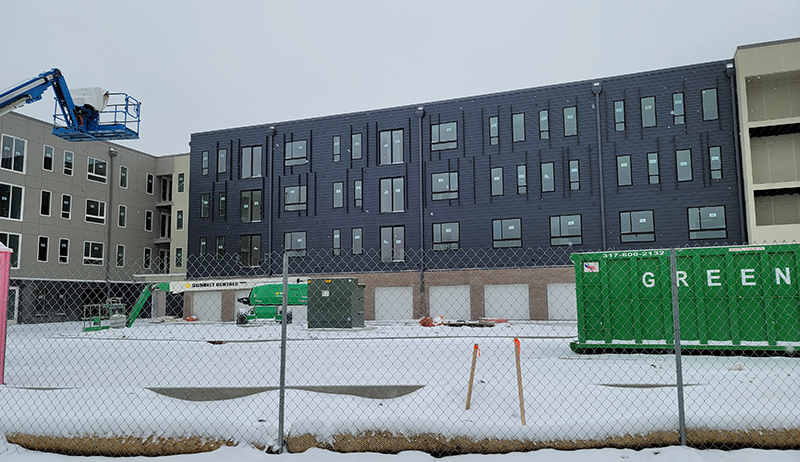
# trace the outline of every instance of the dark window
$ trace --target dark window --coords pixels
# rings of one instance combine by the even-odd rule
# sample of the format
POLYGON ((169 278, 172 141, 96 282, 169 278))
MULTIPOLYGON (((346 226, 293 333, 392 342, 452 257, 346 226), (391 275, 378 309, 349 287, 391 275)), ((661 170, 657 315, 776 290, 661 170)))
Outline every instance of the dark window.
POLYGON ((223 173, 227 171, 227 149, 219 149, 217 159, 217 173, 223 173))
POLYGON ((151 269, 152 259, 152 249, 150 248, 144 248, 143 251, 143 269, 147 270, 151 269))
POLYGON ((445 172, 432 174, 432 184, 431 188, 432 192, 432 200, 458 199, 458 172, 445 172))
POLYGON ((673 116, 673 123, 676 125, 684 124, 685 122, 684 94, 681 92, 672 94, 673 108, 672 112, 673 116))
POLYGON ((363 245, 362 238, 363 228, 353 228, 351 231, 351 248, 352 254, 356 255, 358 254, 362 254, 363 250, 363 245))
POLYGON ((223 218, 226 217, 227 207, 226 192, 220 192, 218 198, 218 215, 223 218))
MULTIPOLYGON (((71 213, 71 195, 66 194, 62 194, 61 214, 61 218, 66 219, 70 219, 71 213)), ((0 185, 1 190, 3 185, 0 185)))
POLYGON ((150 173, 148 173, 146 179, 146 193, 151 195, 154 194, 154 175, 150 173))
POLYGON ((124 205, 119 205, 118 208, 118 226, 122 228, 126 228, 127 218, 127 207, 124 205))
POLYGON ((563 109, 564 125, 564 137, 572 136, 576 136, 578 131, 577 126, 577 117, 576 112, 577 110, 575 106, 570 107, 566 107, 563 109))
POLYGON ((253 146, 251 147, 242 147, 241 174, 241 178, 254 178, 262 176, 262 146, 253 146))
POLYGON ((153 229, 153 211, 149 210, 145 211, 145 231, 151 232, 153 229))
POLYGON ((73 172, 74 157, 74 153, 69 151, 64 151, 64 163, 63 172, 65 175, 72 176, 73 172))
POLYGON ((660 182, 659 173, 659 167, 658 152, 647 153, 648 164, 648 168, 649 184, 657 184, 660 182))
POLYGON ((656 117, 656 101, 654 96, 641 98, 641 109, 642 127, 655 127, 657 122, 656 117))
POLYGON ((521 195, 523 194, 527 194, 527 169, 526 165, 517 165, 517 194, 521 195))
POLYGON ((712 207, 688 208, 689 235, 690 239, 723 239, 727 238, 725 214, 725 206, 716 206, 712 207))
POLYGON ((332 251, 333 255, 337 256, 341 254, 341 229, 332 229, 332 251))
POLYGON ((691 150, 688 149, 684 150, 680 150, 676 151, 677 175, 677 181, 691 181, 693 178, 692 171, 692 167, 691 150))
POLYGON ((1 243, 12 250, 10 258, 10 263, 11 268, 19 268, 20 254, 20 244, 21 236, 17 234, 8 233, 0 232, 0 243, 1 243))
POLYGON ((209 152, 207 151, 203 151, 202 153, 201 170, 201 175, 207 175, 209 170, 209 152))
MULTIPOLYGON (((2 152, 0 152, 0 168, 3 169, 24 173, 26 147, 26 140, 6 135, 2 135, 2 152)), ((69 174, 71 175, 71 170, 69 174)))
POLYGON ((178 268, 182 268, 183 266, 183 248, 179 247, 177 247, 175 251, 175 267, 178 268))
POLYGON ((59 241, 59 263, 68 263, 69 259, 69 239, 61 238, 59 241))
POLYGON ((51 197, 52 195, 50 191, 41 190, 40 207, 40 215, 46 216, 50 216, 51 206, 51 197))
POLYGON ((494 145, 498 144, 499 140, 499 119, 496 115, 489 118, 489 133, 490 145, 494 145))
POLYGON ((284 162, 285 166, 301 165, 307 163, 307 140, 298 140, 298 141, 285 142, 284 162))
POLYGON ((449 223, 433 223, 433 250, 454 250, 459 249, 459 222, 453 222, 449 223))
POLYGON ((655 241, 653 211, 648 210, 644 211, 620 212, 620 238, 622 243, 633 242, 651 242, 655 241))
POLYGON ((491 169, 491 196, 501 196, 504 194, 503 181, 503 167, 496 167, 491 169))
POLYGON ((242 266, 253 267, 259 266, 261 262, 261 234, 255 234, 253 235, 244 235, 240 236, 240 262, 242 266))
POLYGON ((207 238, 205 237, 200 237, 199 242, 199 256, 201 257, 205 257, 208 253, 207 242, 207 238))
POLYGON ((333 162, 339 162, 341 159, 341 137, 338 135, 334 135, 332 141, 332 158, 333 162))
POLYGON ((457 148, 457 122, 448 122, 450 123, 435 124, 431 126, 431 151, 451 149, 457 148))
POLYGON ((540 165, 541 175, 541 192, 551 192, 555 191, 554 167, 554 163, 551 162, 547 163, 543 163, 540 165))
POLYGON ((403 145, 403 132, 402 128, 397 130, 390 130, 379 132, 380 152, 379 164, 383 165, 403 163, 403 156, 404 152, 403 145))
POLYGON ((183 230, 184 226, 184 214, 183 210, 177 210, 176 215, 176 230, 183 230))
POLYGON ((712 179, 722 179, 721 151, 721 147, 717 146, 711 146, 709 150, 710 174, 712 179))
POLYGON ((42 262, 47 262, 48 260, 49 241, 49 237, 43 236, 39 236, 38 241, 38 250, 37 261, 42 262))
POLYGON ((262 218, 262 190, 250 190, 248 191, 241 191, 240 211, 241 223, 260 222, 262 218))
POLYGON ((49 171, 53 171, 54 155, 54 151, 53 147, 45 145, 43 149, 43 170, 49 171))
POLYGON ((205 193, 201 195, 201 206, 200 215, 202 218, 206 218, 210 216, 210 193, 205 193))
POLYGON ((120 166, 120 173, 119 184, 120 188, 125 188, 125 190, 128 186, 128 168, 125 166, 120 166))
POLYGON ((380 227, 381 251, 381 262, 400 262, 404 261, 404 226, 396 226, 392 227, 380 227))
POLYGON ((96 265, 101 266, 103 264, 104 243, 86 241, 84 243, 84 255, 83 264, 88 265, 96 265))
POLYGON ((522 246, 521 232, 521 219, 517 218, 512 219, 500 219, 492 220, 492 226, 493 248, 520 247, 522 246))
POLYGON ((343 182, 334 182, 332 186, 333 192, 333 208, 343 208, 343 182))
POLYGON ((539 110, 539 139, 549 139, 549 110, 539 110))
POLYGON ((702 99, 703 119, 704 121, 711 120, 717 120, 719 116, 718 115, 717 88, 708 89, 702 90, 702 99))
POLYGON ((102 183, 106 183, 107 177, 107 169, 108 163, 102 160, 90 158, 88 160, 88 168, 87 166, 88 173, 87 177, 89 180, 98 182, 102 183))
POLYGON ((97 201, 98 200, 86 199, 86 212, 85 217, 86 221, 90 223, 101 224, 105 224, 105 202, 97 201))
POLYGON ((185 174, 183 173, 178 173, 178 177, 177 190, 178 193, 183 193, 185 190, 185 174))
MULTIPOLYGON (((116 266, 119 267, 124 267, 125 261, 125 246, 123 245, 117 245, 116 258, 116 266)), ((180 264, 176 266, 180 267, 180 264)))
POLYGON ((624 156, 617 156, 617 168, 618 186, 628 186, 632 185, 632 177, 630 161, 630 156, 626 155, 624 156))
POLYGON ((396 178, 385 178, 380 180, 380 189, 381 193, 380 202, 380 212, 385 213, 400 212, 404 211, 404 177, 398 177, 396 178))
POLYGON ((351 149, 351 159, 362 159, 362 137, 361 133, 356 133, 351 135, 351 141, 352 144, 351 149))
POLYGON ((301 211, 307 209, 307 186, 296 185, 298 186, 288 186, 284 188, 284 211, 301 211))
POLYGON ((625 131, 625 114, 624 101, 620 100, 614 102, 614 111, 615 127, 615 131, 625 131))
POLYGON ((225 236, 216 236, 216 249, 215 256, 216 260, 222 260, 224 257, 226 252, 225 245, 226 247, 225 236))
POLYGON ((23 193, 23 188, 21 187, 8 184, 0 183, 0 217, 15 220, 21 220, 23 205, 22 201, 23 193))
POLYGON ((362 180, 354 180, 354 207, 362 207, 363 201, 363 197, 362 180))
POLYGON ((525 114, 523 113, 512 114, 512 138, 514 142, 524 141, 526 139, 525 132, 525 114))
POLYGON ((285 232, 284 247, 285 251, 291 256, 306 256, 306 231, 300 232, 285 232))
POLYGON ((551 246, 570 245, 578 245, 582 244, 581 215, 566 215, 564 216, 550 216, 550 222, 551 246))
POLYGON ((580 168, 578 160, 570 160, 569 163, 570 190, 580 190, 580 168))

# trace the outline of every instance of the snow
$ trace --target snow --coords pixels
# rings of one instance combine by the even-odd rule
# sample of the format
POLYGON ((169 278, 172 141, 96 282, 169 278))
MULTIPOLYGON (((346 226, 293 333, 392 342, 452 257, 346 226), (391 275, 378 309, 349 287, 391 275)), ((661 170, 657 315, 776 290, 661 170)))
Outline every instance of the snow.
MULTIPOLYGON (((320 441, 331 441, 337 433, 383 430, 409 435, 431 433, 452 437, 552 440, 582 440, 677 429, 675 361, 671 355, 577 355, 568 348, 576 333, 575 322, 509 322, 490 328, 450 327, 422 327, 417 324, 368 322, 366 328, 349 331, 310 330, 298 322, 288 326, 286 389, 286 430, 292 435, 312 434, 320 441), (312 392, 297 387, 423 385, 418 391, 393 399, 373 399, 350 395, 312 392), (527 425, 521 426, 513 338, 520 338, 524 398, 527 425), (473 349, 476 342, 480 349, 470 410, 464 410, 473 349)), ((249 445, 276 446, 279 391, 271 390, 222 401, 192 401, 166 397, 149 388, 186 387, 275 387, 279 384, 280 326, 273 323, 244 327, 229 323, 177 322, 152 323, 140 319, 132 328, 82 333, 80 323, 9 326, 5 386, 0 388, 0 430, 4 435, 18 432, 55 436, 196 436, 234 440, 240 446, 220 449, 216 455, 175 456, 185 460, 289 458, 300 461, 366 457, 404 461, 432 459, 424 453, 408 452, 397 455, 341 455, 314 449, 298 454, 276 456, 262 454, 249 445)), ((796 358, 683 356, 687 427, 727 430, 796 428, 800 418, 800 372, 796 358)), ((753 460, 766 457, 782 460, 800 460, 800 451, 701 451, 679 447, 642 451, 601 450, 564 452, 550 451, 492 456, 453 456, 463 460, 586 460, 753 460)), ((36 454, 3 442, 0 447, 3 460, 50 461, 64 456, 36 454)))

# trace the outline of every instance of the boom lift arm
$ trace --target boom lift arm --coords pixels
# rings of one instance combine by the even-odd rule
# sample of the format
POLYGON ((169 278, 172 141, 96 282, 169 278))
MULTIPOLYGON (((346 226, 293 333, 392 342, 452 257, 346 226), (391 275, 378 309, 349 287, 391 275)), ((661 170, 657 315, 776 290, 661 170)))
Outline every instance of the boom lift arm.
POLYGON ((140 102, 124 93, 108 93, 101 89, 74 90, 88 95, 95 94, 95 98, 73 98, 59 69, 54 68, 0 92, 0 116, 23 106, 40 100, 47 89, 52 87, 56 97, 53 134, 68 141, 118 140, 128 139, 138 139, 140 116, 140 102))

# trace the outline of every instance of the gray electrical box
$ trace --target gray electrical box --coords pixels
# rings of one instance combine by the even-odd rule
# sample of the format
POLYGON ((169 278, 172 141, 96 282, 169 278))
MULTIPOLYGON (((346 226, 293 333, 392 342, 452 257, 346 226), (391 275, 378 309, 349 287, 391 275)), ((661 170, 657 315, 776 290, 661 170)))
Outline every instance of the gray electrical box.
POLYGON ((347 328, 364 327, 364 285, 358 283, 357 278, 330 278, 328 279, 311 279, 308 284, 308 328, 347 328))

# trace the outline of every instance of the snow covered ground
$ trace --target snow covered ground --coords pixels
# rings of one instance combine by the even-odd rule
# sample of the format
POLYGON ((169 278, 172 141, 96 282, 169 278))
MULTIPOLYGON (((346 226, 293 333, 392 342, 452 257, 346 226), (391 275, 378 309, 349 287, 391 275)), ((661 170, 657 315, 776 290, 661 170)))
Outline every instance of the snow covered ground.
MULTIPOLYGON (((290 387, 379 386, 422 385, 418 391, 393 399, 375 399, 291 388, 286 391, 286 431, 291 435, 312 434, 320 441, 331 441, 337 434, 384 430, 407 435, 430 433, 475 439, 582 440, 678 429, 675 359, 669 355, 576 355, 568 347, 577 330, 574 323, 518 322, 487 328, 422 327, 414 323, 369 323, 365 329, 344 332, 310 330, 298 322, 288 327, 286 384, 290 387), (523 390, 526 424, 522 426, 513 339, 520 338, 523 390), (474 343, 479 345, 471 407, 466 411, 465 404, 474 343)), ((9 326, 5 386, 0 388, 0 432, 59 436, 197 436, 238 441, 245 446, 223 449, 226 458, 252 459, 270 457, 339 461, 337 454, 315 451, 310 455, 266 456, 247 449, 246 443, 273 447, 277 441, 278 391, 266 391, 224 401, 197 401, 169 398, 149 388, 273 387, 279 384, 280 327, 274 323, 245 327, 222 323, 154 323, 139 320, 132 328, 82 333, 80 323, 9 326)), ((796 428, 800 422, 800 369, 797 358, 777 358, 687 356, 683 358, 687 427, 727 430, 796 428)), ((717 460, 715 453, 668 447, 656 457, 652 452, 614 451, 554 455, 547 460, 616 460, 624 457, 637 460, 717 460)), ((392 460, 428 460, 428 455, 406 452, 392 460)), ((50 460, 59 456, 36 456, 26 452, 25 460, 50 460)), ((798 452, 786 451, 770 458, 791 457, 799 461, 798 452)), ((21 454, 15 446, 4 445, 0 453, 21 454)))

